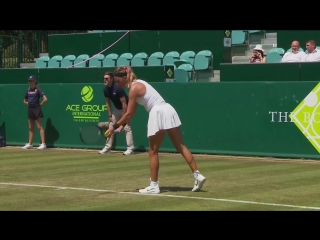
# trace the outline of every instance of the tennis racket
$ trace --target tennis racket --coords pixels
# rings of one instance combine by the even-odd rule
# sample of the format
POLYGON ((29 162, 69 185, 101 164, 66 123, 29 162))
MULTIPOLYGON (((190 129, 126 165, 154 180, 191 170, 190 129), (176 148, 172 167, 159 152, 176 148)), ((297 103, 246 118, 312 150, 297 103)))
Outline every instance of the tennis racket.
MULTIPOLYGON (((80 127, 80 138, 83 143, 88 144, 95 144, 100 142, 102 138, 103 139, 106 139, 104 133, 97 125, 93 124, 87 124, 80 127)), ((120 133, 118 130, 116 130, 115 129, 114 134, 120 133)))

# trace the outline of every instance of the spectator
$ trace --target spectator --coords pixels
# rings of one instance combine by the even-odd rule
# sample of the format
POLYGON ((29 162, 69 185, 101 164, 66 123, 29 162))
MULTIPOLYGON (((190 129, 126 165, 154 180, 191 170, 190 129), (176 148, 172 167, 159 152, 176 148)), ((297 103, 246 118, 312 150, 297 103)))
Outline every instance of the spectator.
POLYGON ((262 46, 263 45, 259 44, 253 49, 253 53, 249 59, 249 63, 264 63, 266 62, 266 58, 264 54, 264 49, 263 51, 262 46))
POLYGON ((296 40, 292 42, 291 47, 291 51, 288 52, 284 54, 283 58, 282 58, 281 62, 300 62, 302 57, 305 55, 306 55, 306 53, 302 51, 300 51, 300 43, 296 40))
POLYGON ((23 103, 24 102, 28 107, 28 113, 29 135, 29 142, 21 149, 32 149, 33 147, 33 143, 34 133, 35 121, 40 132, 41 142, 40 146, 36 149, 41 150, 46 149, 45 138, 45 132, 42 125, 42 120, 43 116, 42 107, 47 101, 47 98, 44 92, 38 87, 38 83, 36 77, 32 75, 28 79, 29 85, 28 89, 25 94, 23 103), (42 99, 41 104, 40 101, 41 97, 42 99))
POLYGON ((310 40, 306 42, 306 47, 307 51, 306 53, 301 59, 302 62, 320 62, 320 51, 316 49, 316 42, 314 40, 310 40))
MULTIPOLYGON (((128 97, 125 91, 121 88, 114 82, 114 78, 113 73, 109 72, 104 74, 104 86, 103 90, 109 115, 109 119, 108 122, 101 122, 97 124, 100 129, 105 129, 109 128, 109 125, 112 125, 117 121, 126 113, 128 101, 128 97), (113 103, 114 107, 111 107, 111 102, 113 103)), ((134 145, 133 140, 131 127, 128 121, 124 128, 126 134, 127 150, 122 155, 129 155, 133 154, 134 145)), ((98 153, 103 154, 110 153, 113 143, 114 139, 114 135, 111 135, 106 141, 105 147, 98 153)))

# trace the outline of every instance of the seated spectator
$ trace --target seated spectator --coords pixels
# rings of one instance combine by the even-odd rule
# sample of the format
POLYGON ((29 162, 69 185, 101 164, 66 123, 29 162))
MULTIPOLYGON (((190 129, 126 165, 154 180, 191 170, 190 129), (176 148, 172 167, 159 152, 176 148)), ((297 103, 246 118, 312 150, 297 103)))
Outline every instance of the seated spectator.
POLYGON ((253 49, 253 53, 249 59, 249 63, 264 63, 266 62, 266 58, 264 54, 264 49, 263 51, 262 46, 263 45, 259 44, 253 49))
POLYGON ((320 51, 316 49, 316 42, 314 40, 310 40, 306 42, 306 46, 307 52, 301 59, 302 62, 320 62, 320 51))
POLYGON ((297 41, 293 41, 291 45, 291 51, 288 52, 283 55, 281 62, 300 62, 302 57, 305 55, 306 55, 306 53, 302 51, 299 51, 300 47, 300 43, 297 41))

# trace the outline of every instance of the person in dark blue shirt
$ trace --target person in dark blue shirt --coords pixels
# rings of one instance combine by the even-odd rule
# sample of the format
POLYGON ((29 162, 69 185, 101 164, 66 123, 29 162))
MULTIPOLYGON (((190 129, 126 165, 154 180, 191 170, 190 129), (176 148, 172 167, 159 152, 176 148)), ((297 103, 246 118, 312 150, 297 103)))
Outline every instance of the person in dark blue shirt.
MULTIPOLYGON (((104 85, 103 92, 106 99, 106 105, 108 110, 109 118, 109 122, 102 122, 98 123, 98 127, 103 130, 109 129, 109 126, 118 121, 126 113, 127 109, 128 101, 128 97, 126 93, 123 88, 119 87, 115 82, 114 84, 114 77, 112 72, 108 72, 104 74, 104 85), (111 108, 111 102, 113 103, 114 109, 111 108)), ((133 140, 131 127, 130 122, 125 125, 124 129, 126 133, 126 137, 127 149, 123 154, 125 155, 129 155, 133 154, 134 145, 133 140)), ((109 153, 113 145, 114 135, 110 136, 112 137, 107 138, 105 147, 100 151, 99 150, 99 154, 104 154, 109 153)))
POLYGON ((33 143, 34 131, 35 121, 37 124, 37 126, 40 132, 41 142, 40 146, 36 149, 41 150, 42 150, 46 148, 45 139, 45 134, 44 130, 42 126, 42 121, 43 115, 41 106, 47 102, 47 98, 43 91, 38 87, 38 83, 36 77, 31 75, 28 79, 29 85, 29 87, 25 94, 24 98, 24 102, 28 107, 28 113, 29 135, 29 142, 21 149, 32 149, 33 147, 33 143), (41 104, 40 101, 41 97, 42 99, 41 104))

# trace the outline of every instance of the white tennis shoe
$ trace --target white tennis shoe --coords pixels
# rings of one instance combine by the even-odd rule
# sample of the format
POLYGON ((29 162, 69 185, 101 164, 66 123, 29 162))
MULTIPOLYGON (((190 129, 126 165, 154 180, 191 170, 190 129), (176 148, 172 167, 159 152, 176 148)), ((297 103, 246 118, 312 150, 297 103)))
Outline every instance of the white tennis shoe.
POLYGON ((192 190, 194 192, 198 191, 202 188, 204 183, 205 183, 206 179, 204 176, 199 173, 196 179, 195 180, 194 186, 192 190))
POLYGON ((46 148, 46 144, 40 144, 38 148, 36 149, 41 150, 47 149, 46 148))
POLYGON ((123 155, 132 155, 133 153, 133 151, 131 150, 126 150, 124 153, 123 151, 123 155))
POLYGON ((22 149, 32 149, 33 147, 33 145, 31 145, 28 143, 26 143, 25 146, 22 147, 22 149))
POLYGON ((160 189, 159 186, 151 187, 153 186, 149 186, 143 189, 141 189, 140 188, 139 193, 144 194, 158 194, 160 193, 160 189))
POLYGON ((101 151, 97 152, 100 154, 109 154, 110 152, 105 146, 101 151))

